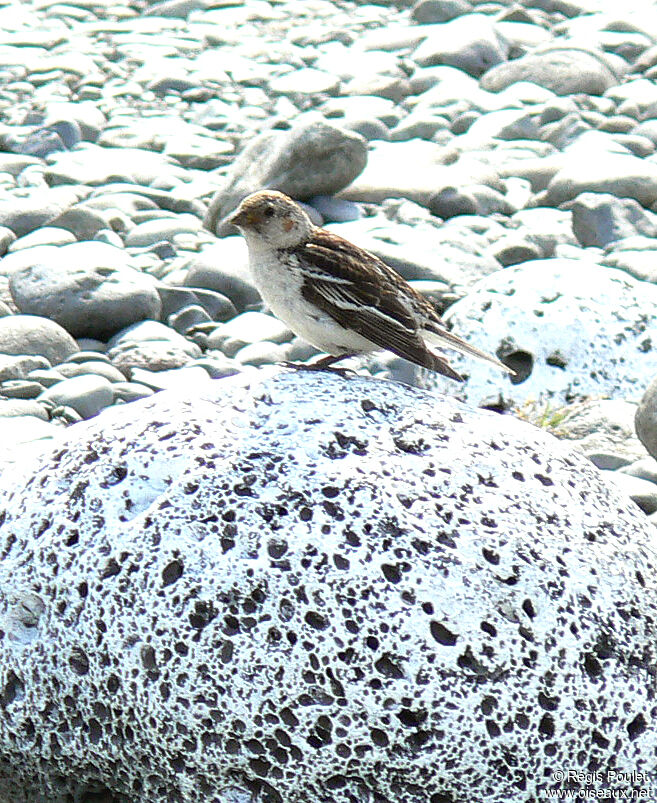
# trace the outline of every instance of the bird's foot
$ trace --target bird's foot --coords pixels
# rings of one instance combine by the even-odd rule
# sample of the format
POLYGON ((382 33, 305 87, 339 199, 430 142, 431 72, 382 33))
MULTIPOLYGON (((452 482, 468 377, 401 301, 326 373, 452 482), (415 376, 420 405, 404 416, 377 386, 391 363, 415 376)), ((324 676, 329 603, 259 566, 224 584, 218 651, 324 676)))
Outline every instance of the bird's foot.
POLYGON ((334 367, 334 363, 356 355, 350 354, 344 354, 342 355, 328 355, 310 363, 303 363, 287 361, 279 363, 280 365, 300 371, 311 372, 322 371, 332 373, 342 377, 346 378, 356 375, 354 369, 334 367))

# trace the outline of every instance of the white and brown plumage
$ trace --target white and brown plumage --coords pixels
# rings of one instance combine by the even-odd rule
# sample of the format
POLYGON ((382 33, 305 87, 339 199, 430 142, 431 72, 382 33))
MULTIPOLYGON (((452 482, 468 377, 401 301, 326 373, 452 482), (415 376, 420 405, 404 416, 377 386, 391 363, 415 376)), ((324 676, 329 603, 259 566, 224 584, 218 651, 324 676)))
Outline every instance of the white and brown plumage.
POLYGON ((450 365, 445 357, 430 350, 427 343, 461 352, 493 364, 505 371, 510 372, 501 362, 448 331, 430 302, 417 292, 395 271, 375 256, 333 233, 314 226, 305 211, 289 197, 277 191, 259 191, 245 198, 229 221, 240 229, 248 244, 250 269, 255 283, 268 307, 298 335, 330 356, 315 364, 323 366, 352 355, 388 350, 416 364, 457 380, 463 379, 450 365))

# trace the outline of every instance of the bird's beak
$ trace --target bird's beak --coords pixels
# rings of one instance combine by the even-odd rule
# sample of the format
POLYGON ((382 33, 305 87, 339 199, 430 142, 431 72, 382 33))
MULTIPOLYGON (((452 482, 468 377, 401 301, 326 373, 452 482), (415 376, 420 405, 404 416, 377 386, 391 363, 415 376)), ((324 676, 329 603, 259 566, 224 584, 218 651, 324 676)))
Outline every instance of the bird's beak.
POLYGON ((227 218, 227 222, 235 226, 240 227, 251 226, 257 222, 258 216, 253 214, 253 211, 243 210, 240 205, 235 212, 231 216, 227 218))

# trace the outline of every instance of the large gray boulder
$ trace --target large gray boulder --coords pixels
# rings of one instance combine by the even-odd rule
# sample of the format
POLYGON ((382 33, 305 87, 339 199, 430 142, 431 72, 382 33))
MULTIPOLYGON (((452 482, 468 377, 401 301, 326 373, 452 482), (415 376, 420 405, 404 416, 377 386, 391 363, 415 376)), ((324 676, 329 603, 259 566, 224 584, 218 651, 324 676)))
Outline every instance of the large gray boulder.
POLYGON ((107 788, 121 803, 206 803, 460 802, 529 803, 562 786, 554 769, 599 770, 609 790, 626 789, 625 779, 607 778, 606 771, 650 772, 655 757, 654 688, 657 558, 652 527, 629 500, 608 486, 588 461, 530 425, 397 384, 369 379, 271 370, 215 382, 194 395, 162 393, 78 425, 38 463, 7 479, 0 505, 0 798, 7 803, 80 801, 107 788))
POLYGON ((288 131, 271 130, 256 137, 233 163, 224 187, 214 195, 204 220, 204 226, 221 237, 237 230, 224 220, 247 194, 263 189, 279 190, 298 200, 306 200, 317 195, 333 195, 351 183, 363 170, 367 162, 367 141, 360 135, 342 128, 327 120, 317 113, 303 114, 288 131))

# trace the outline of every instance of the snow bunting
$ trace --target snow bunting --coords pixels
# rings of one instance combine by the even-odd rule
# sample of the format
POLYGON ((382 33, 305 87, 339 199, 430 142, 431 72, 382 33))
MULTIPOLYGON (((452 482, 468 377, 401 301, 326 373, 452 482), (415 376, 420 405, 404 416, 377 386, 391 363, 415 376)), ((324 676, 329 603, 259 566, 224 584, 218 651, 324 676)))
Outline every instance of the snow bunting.
POLYGON ((329 355, 312 365, 322 368, 350 356, 385 350, 456 380, 463 380, 443 356, 430 349, 427 343, 461 352, 493 364, 502 370, 513 373, 501 362, 448 331, 431 303, 416 291, 395 271, 375 256, 337 235, 314 225, 304 210, 290 198, 281 192, 265 190, 251 194, 242 201, 229 221, 240 229, 248 245, 250 269, 254 281, 263 299, 273 313, 302 338, 329 355))

